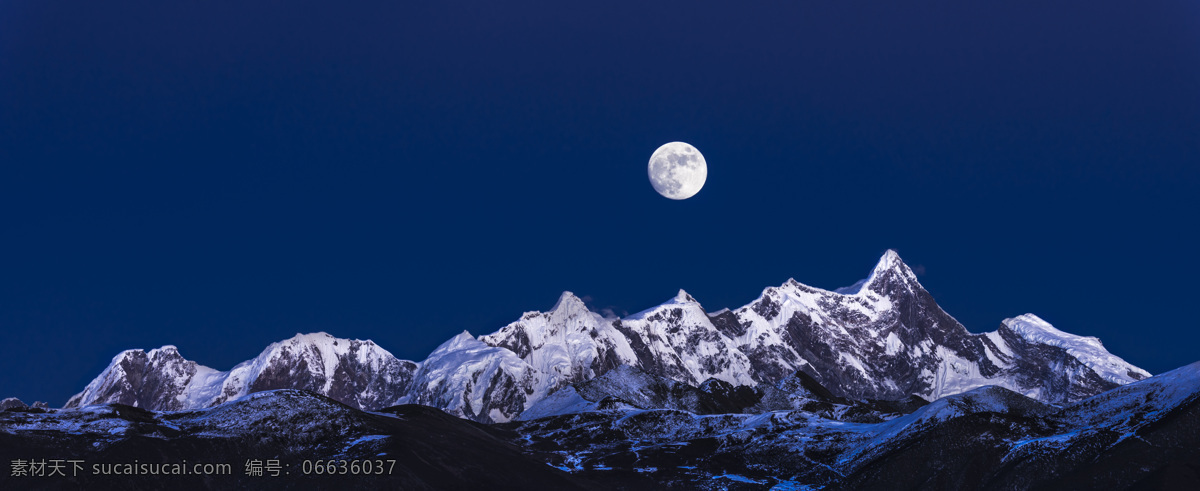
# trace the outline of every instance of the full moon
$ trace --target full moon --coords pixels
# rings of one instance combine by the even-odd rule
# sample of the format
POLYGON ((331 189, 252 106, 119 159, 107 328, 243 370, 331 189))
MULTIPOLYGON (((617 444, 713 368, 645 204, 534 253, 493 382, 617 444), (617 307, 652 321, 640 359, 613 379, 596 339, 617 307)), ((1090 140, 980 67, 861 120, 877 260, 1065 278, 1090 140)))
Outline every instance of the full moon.
POLYGON ((682 142, 670 142, 659 147, 651 156, 648 168, 649 178, 654 189, 663 196, 675 200, 683 200, 691 197, 698 193, 705 183, 707 175, 707 166, 703 155, 692 145, 682 142))

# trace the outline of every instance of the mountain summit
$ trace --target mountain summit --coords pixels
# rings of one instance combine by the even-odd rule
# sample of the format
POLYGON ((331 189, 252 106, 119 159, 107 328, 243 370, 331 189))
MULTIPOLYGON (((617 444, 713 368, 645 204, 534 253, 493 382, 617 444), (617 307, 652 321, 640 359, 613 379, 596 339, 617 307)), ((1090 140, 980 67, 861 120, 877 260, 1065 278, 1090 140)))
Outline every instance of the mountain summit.
POLYGON ((223 373, 183 359, 174 347, 122 352, 85 390, 67 402, 67 407, 113 402, 164 410, 208 407, 254 391, 288 388, 307 389, 362 409, 376 409, 399 403, 424 403, 479 422, 506 422, 565 387, 592 380, 621 365, 637 369, 648 376, 695 387, 710 383, 769 388, 776 394, 794 388, 797 373, 827 389, 833 397, 854 401, 909 401, 914 395, 929 401, 991 384, 1003 387, 1046 403, 1065 405, 1150 375, 1108 352, 1097 339, 1066 334, 1031 313, 1004 320, 997 331, 973 334, 940 308, 896 252, 887 250, 867 278, 849 287, 829 291, 790 280, 778 287, 767 287, 757 299, 742 307, 710 314, 684 290, 662 304, 624 318, 607 318, 591 311, 576 295, 565 291, 548 312, 531 311, 493 333, 476 338, 465 331, 440 346, 423 362, 399 360, 370 341, 338 339, 324 333, 301 335, 269 346, 260 356, 223 373))

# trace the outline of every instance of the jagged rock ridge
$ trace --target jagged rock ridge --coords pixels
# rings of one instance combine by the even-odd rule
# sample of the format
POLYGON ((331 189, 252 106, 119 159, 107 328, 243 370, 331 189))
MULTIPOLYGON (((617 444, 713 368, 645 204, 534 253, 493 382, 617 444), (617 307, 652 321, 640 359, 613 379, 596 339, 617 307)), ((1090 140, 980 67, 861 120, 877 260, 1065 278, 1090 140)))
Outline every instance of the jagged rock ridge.
POLYGON ((174 347, 121 352, 101 375, 68 402, 67 407, 114 402, 153 409, 168 410, 208 407, 254 391, 283 388, 309 389, 358 408, 373 409, 399 403, 423 403, 478 422, 507 422, 564 388, 602 376, 617 367, 633 367, 645 374, 693 387, 717 381, 734 386, 767 387, 775 404, 786 400, 787 380, 801 372, 837 397, 855 401, 876 400, 907 401, 914 395, 930 401, 986 385, 998 385, 1047 403, 1064 405, 1150 375, 1107 352, 1098 340, 1063 333, 1030 313, 1003 321, 997 331, 974 335, 940 308, 894 251, 887 251, 867 278, 850 287, 829 291, 792 281, 765 289, 760 297, 744 307, 710 314, 684 291, 661 305, 624 318, 606 318, 587 309, 582 300, 566 291, 548 312, 530 312, 494 333, 476 338, 466 331, 443 344, 421 363, 398 359, 369 341, 338 339, 323 333, 303 335, 269 346, 260 356, 223 373, 183 359, 174 347))

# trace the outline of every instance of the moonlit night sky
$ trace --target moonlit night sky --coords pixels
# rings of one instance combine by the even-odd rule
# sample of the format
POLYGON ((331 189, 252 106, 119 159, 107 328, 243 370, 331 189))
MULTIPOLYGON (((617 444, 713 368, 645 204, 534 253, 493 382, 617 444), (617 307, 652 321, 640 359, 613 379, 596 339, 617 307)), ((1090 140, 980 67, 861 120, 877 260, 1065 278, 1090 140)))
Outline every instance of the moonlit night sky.
POLYGON ((1200 208, 1200 2, 1099 0, 972 2, 949 0, 896 2, 536 1, 340 2, 290 1, 216 2, 5 0, 0 5, 0 395, 64 404, 124 349, 177 345, 184 357, 222 371, 301 331, 373 340, 400 358, 418 360, 459 331, 488 334, 531 310, 548 310, 564 289, 584 297, 593 309, 632 313, 659 304, 684 287, 710 311, 743 305, 789 278, 830 290, 865 278, 884 250, 895 248, 943 307, 974 332, 994 330, 1003 318, 1033 312, 1068 332, 1099 337, 1110 351, 1156 374, 1199 359, 1197 212, 1200 208), (708 180, 699 195, 677 202, 655 194, 646 176, 653 149, 676 139, 696 146, 708 160, 708 180))

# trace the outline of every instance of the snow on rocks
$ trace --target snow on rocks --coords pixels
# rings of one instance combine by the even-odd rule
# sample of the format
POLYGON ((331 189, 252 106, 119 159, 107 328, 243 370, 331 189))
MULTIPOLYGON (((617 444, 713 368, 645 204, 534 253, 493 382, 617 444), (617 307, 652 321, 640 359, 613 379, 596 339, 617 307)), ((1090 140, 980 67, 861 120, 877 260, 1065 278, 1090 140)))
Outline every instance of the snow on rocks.
POLYGON ((624 318, 607 318, 593 312, 576 295, 565 291, 548 312, 529 312, 494 333, 476 338, 465 332, 444 343, 421 363, 399 360, 370 341, 338 339, 324 333, 302 334, 269 346, 258 356, 224 373, 181 358, 175 346, 123 352, 67 406, 115 402, 164 411, 207 407, 259 391, 286 388, 312 390, 357 408, 374 409, 402 402, 427 404, 479 422, 508 422, 552 395, 554 411, 591 407, 567 392, 575 384, 596 379, 618 367, 634 367, 649 375, 693 387, 712 379, 736 386, 774 386, 800 370, 841 399, 905 401, 915 394, 931 400, 994 384, 1052 404, 1069 404, 1150 375, 1106 351, 1097 339, 1065 334, 1030 313, 1006 320, 998 331, 974 335, 938 306, 896 252, 887 250, 867 278, 850 287, 829 291, 789 280, 781 286, 766 288, 756 300, 742 307, 709 313, 683 289, 665 303, 624 318))
POLYGON ((75 407, 92 404, 116 403, 156 410, 179 410, 209 407, 255 392, 282 388, 311 390, 359 408, 377 408, 389 405, 406 393, 418 364, 396 358, 373 342, 335 338, 325 333, 302 334, 270 345, 256 358, 242 363, 225 373, 182 358, 174 345, 148 351, 128 350, 117 355, 106 369, 81 392, 70 399, 65 407, 75 407))

